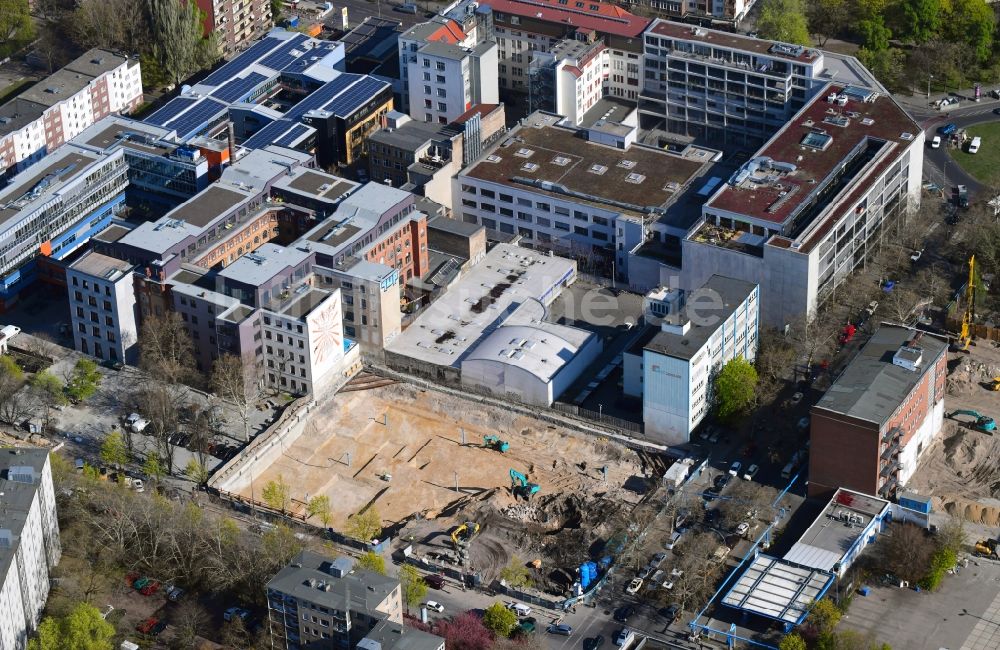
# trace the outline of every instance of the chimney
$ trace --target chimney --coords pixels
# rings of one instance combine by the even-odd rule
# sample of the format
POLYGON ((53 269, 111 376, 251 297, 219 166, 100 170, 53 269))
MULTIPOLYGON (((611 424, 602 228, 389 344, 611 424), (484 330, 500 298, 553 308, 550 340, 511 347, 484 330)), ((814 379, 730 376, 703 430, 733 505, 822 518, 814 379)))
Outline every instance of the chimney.
POLYGON ((228 144, 230 160, 234 159, 235 153, 235 141, 234 128, 233 124, 230 120, 227 124, 227 128, 228 144))

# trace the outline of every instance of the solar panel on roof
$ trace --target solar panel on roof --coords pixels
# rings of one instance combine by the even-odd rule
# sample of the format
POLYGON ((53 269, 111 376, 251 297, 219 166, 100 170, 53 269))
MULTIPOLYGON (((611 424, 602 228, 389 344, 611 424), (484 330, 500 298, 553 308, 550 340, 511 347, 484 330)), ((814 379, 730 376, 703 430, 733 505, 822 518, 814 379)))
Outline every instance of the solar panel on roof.
POLYGON ((286 133, 278 138, 274 143, 281 146, 291 147, 300 138, 312 129, 308 125, 296 124, 286 133))
POLYGON ((263 65, 276 70, 280 70, 297 59, 301 55, 292 54, 291 51, 309 39, 303 34, 298 34, 259 62, 263 65))
POLYGON ((235 79, 229 82, 212 92, 211 96, 230 103, 240 101, 246 97, 259 85, 268 79, 264 75, 254 72, 244 78, 235 79))
POLYGON ((162 126, 170 120, 175 118, 192 105, 198 101, 196 98, 176 97, 144 120, 147 123, 162 126))
POLYGON ((175 129, 180 137, 184 138, 193 134, 213 119, 227 110, 227 105, 211 99, 205 98, 200 103, 181 115, 169 124, 168 128, 175 129))
POLYGON ((272 143, 286 131, 294 123, 288 120, 278 120, 267 125, 249 138, 243 144, 243 146, 250 149, 255 149, 262 148, 272 143))
POLYGON ((272 37, 267 37, 249 48, 243 53, 208 76, 201 83, 215 86, 225 83, 238 74, 255 63, 269 52, 286 41, 272 37))
POLYGON ((308 111, 321 107, 353 84, 362 79, 361 75, 342 73, 336 78, 322 86, 290 109, 285 116, 290 119, 296 120, 308 111))
POLYGON ((383 88, 389 85, 385 82, 370 77, 366 77, 329 103, 321 108, 335 115, 344 116, 351 114, 375 95, 383 88))

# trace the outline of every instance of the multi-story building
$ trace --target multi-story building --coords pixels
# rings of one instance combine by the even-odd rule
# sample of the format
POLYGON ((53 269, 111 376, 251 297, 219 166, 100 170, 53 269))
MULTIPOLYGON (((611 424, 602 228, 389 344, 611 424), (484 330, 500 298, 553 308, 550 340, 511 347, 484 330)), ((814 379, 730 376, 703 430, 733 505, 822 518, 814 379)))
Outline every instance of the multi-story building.
POLYGON ((93 251, 87 251, 84 255, 70 264, 66 271, 75 349, 103 360, 123 362, 134 362, 134 351, 137 340, 137 332, 132 272, 133 268, 130 263, 93 251))
POLYGON ((755 4, 757 0, 628 0, 623 4, 632 11, 641 10, 653 15, 678 20, 692 24, 703 25, 707 24, 732 27, 743 20, 755 4))
POLYGON ((370 177, 376 181, 415 191, 421 191, 424 196, 450 207, 451 203, 451 179, 461 168, 464 155, 464 131, 457 125, 444 125, 411 120, 401 113, 391 126, 375 132, 370 136, 368 145, 370 177))
POLYGON ((204 16, 203 25, 205 35, 215 34, 218 41, 220 56, 229 57, 247 48, 268 31, 273 24, 270 0, 197 0, 197 6, 204 16))
POLYGON ((606 2, 578 0, 488 0, 483 5, 492 8, 496 40, 499 47, 499 90, 528 95, 530 66, 535 52, 548 52, 564 39, 589 42, 602 41, 607 48, 601 54, 602 75, 606 95, 633 100, 638 98, 641 82, 642 34, 651 20, 632 14, 618 6, 606 2))
POLYGON ((7 448, 0 451, 0 563, 0 647, 11 650, 23 650, 27 647, 28 635, 38 627, 50 588, 50 570, 60 561, 61 547, 49 452, 43 449, 7 448))
POLYGON ((629 253, 646 239, 646 232, 693 179, 704 172, 705 167, 719 153, 694 147, 676 153, 635 143, 636 129, 621 124, 599 123, 585 130, 561 126, 562 117, 537 111, 523 120, 503 141, 489 149, 487 154, 461 172, 453 181, 453 209, 465 221, 520 237, 522 246, 556 252, 586 260, 592 269, 622 277, 628 277, 629 253))
POLYGON ((333 650, 337 648, 362 648, 370 650, 444 650, 444 639, 403 625, 403 608, 400 584, 398 580, 355 567, 353 559, 348 557, 328 559, 310 551, 301 551, 289 565, 279 571, 267 584, 268 626, 273 647, 294 650, 305 647, 321 650, 333 650))
POLYGON ((812 410, 810 421, 809 492, 810 496, 828 494, 841 487, 890 499, 913 475, 922 453, 930 447, 943 425, 947 377, 947 342, 925 332, 894 325, 882 324, 852 360, 812 410))
POLYGON ((140 66, 137 59, 131 59, 94 48, 45 79, 40 81, 0 107, 0 165, 7 176, 21 171, 73 138, 94 123, 111 114, 129 112, 143 102, 140 66))
POLYGON ((674 290, 672 296, 660 295, 653 303, 667 308, 652 311, 661 326, 651 328, 623 355, 624 393, 642 399, 644 433, 664 443, 674 445, 688 442, 692 431, 702 422, 712 404, 712 384, 715 375, 725 363, 739 356, 753 363, 758 345, 758 326, 759 291, 756 285, 715 274, 700 288, 687 295, 674 290))
POLYGON ((492 42, 481 42, 468 48, 437 41, 432 41, 422 45, 416 52, 407 58, 409 113, 414 119, 442 124, 450 123, 476 104, 495 104, 499 101, 497 81, 497 45, 492 42))
POLYGON ((543 110, 564 116, 574 125, 579 125, 583 120, 584 115, 603 98, 605 91, 604 84, 607 64, 606 47, 602 41, 589 42, 565 39, 555 44, 548 52, 536 51, 532 56, 528 88, 530 110, 543 110))
POLYGON ((903 214, 919 205, 924 141, 923 129, 890 97, 858 87, 829 86, 824 93, 810 102, 729 178, 720 183, 702 208, 702 221, 695 224, 681 241, 682 287, 694 287, 716 272, 761 285, 762 317, 767 325, 781 326, 800 315, 813 313, 898 227, 903 214))

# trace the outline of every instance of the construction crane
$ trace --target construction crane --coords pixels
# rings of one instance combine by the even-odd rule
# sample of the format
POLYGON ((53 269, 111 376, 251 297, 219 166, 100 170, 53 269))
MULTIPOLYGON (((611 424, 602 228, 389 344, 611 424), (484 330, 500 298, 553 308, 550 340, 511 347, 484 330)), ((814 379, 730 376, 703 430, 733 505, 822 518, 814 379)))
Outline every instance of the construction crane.
POLYGON ((991 417, 983 415, 973 410, 957 410, 947 414, 948 419, 953 419, 959 415, 965 415, 976 419, 972 425, 976 429, 985 432, 993 432, 996 428, 995 420, 991 417))
POLYGON ((521 496, 526 499, 530 499, 532 496, 540 491, 540 486, 536 484, 529 482, 526 475, 512 468, 509 473, 512 481, 512 485, 511 489, 514 496, 521 496))
POLYGON ((965 308, 963 312, 958 347, 958 351, 966 351, 971 343, 972 336, 971 329, 972 324, 975 314, 975 255, 971 255, 968 263, 969 271, 965 294, 965 308))
POLYGON ((451 534, 451 538, 456 549, 459 549, 469 544, 473 538, 478 532, 480 528, 479 524, 475 522, 466 522, 457 527, 451 534))
POLYGON ((483 439, 485 447, 498 451, 501 453, 506 453, 509 448, 509 442, 502 440, 496 435, 484 435, 483 439))

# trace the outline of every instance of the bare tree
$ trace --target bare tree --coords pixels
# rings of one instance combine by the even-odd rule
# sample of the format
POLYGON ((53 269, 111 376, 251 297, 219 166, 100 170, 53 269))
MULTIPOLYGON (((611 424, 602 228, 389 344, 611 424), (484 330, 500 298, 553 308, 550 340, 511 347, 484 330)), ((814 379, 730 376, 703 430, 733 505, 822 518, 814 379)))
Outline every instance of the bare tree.
POLYGON ((30 391, 26 390, 23 374, 0 371, 0 421, 12 425, 18 425, 36 412, 37 404, 30 391))
POLYGON ((134 53, 138 52, 143 44, 143 38, 149 31, 143 10, 143 3, 137 0, 81 0, 72 18, 72 35, 79 45, 86 48, 98 47, 134 53))
POLYGON ((888 534, 881 537, 877 547, 877 560, 882 569, 914 584, 926 575, 935 548, 933 541, 924 530, 910 523, 893 522, 889 527, 888 534))
POLYGON ((154 377, 171 385, 194 379, 195 371, 193 344, 181 318, 176 312, 168 311, 163 316, 149 315, 143 321, 139 338, 140 344, 140 367, 154 377))
POLYGON ((728 529, 735 528, 739 523, 750 520, 762 520, 767 521, 773 519, 774 509, 772 505, 777 497, 777 491, 772 487, 763 485, 753 481, 738 480, 728 493, 729 498, 723 500, 719 507, 721 522, 724 527, 728 529))
POLYGON ((248 441, 250 437, 250 413, 261 397, 261 380, 259 368, 254 357, 249 354, 239 357, 235 355, 225 354, 218 358, 213 367, 211 379, 212 388, 216 394, 234 405, 244 426, 244 440, 248 441))
POLYGON ((715 550, 723 543, 715 533, 698 532, 689 533, 679 549, 679 557, 674 566, 670 566, 673 588, 664 592, 663 597, 671 603, 676 603, 686 610, 699 608, 706 603, 713 593, 716 580, 721 566, 712 559, 715 550))
POLYGON ((166 464, 168 474, 173 473, 174 469, 173 459, 177 446, 171 442, 171 437, 177 432, 180 419, 179 412, 183 404, 183 389, 175 385, 156 382, 149 385, 138 393, 137 400, 141 412, 149 421, 148 430, 156 441, 158 451, 166 464))
POLYGON ((770 402, 775 398, 782 388, 786 379, 790 377, 790 372, 796 360, 796 352, 794 347, 788 344, 786 337, 780 330, 773 328, 766 328, 761 333, 758 339, 758 349, 755 364, 760 380, 758 384, 758 400, 762 403, 770 402))
POLYGON ((899 324, 907 325, 911 324, 916 320, 918 308, 922 305, 927 304, 927 300, 914 290, 904 286, 898 286, 883 299, 882 305, 886 310, 885 315, 899 324))

